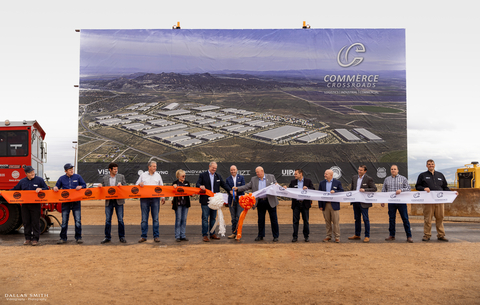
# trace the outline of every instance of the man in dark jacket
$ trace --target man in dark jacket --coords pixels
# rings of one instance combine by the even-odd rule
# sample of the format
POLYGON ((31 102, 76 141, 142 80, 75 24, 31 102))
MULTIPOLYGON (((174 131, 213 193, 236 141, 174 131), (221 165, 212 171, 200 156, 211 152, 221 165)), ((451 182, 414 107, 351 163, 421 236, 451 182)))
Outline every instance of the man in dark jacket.
MULTIPOLYGON (((340 233, 339 218, 340 202, 332 202, 318 201, 319 209, 323 211, 326 227, 327 232, 326 237, 323 241, 328 243, 332 238, 332 223, 333 225, 333 234, 335 237, 335 242, 338 243, 340 242, 340 233)), ((333 170, 327 169, 324 174, 325 180, 321 181, 319 185, 319 191, 330 192, 328 193, 342 192, 344 191, 341 183, 339 180, 333 179, 333 170)))
MULTIPOLYGON (((195 186, 198 187, 202 190, 208 189, 215 193, 220 192, 220 186, 230 194, 231 189, 223 180, 221 176, 216 172, 217 168, 217 162, 210 162, 208 171, 201 173, 195 186)), ((217 211, 213 210, 208 207, 208 195, 200 195, 200 200, 202 211, 202 233, 204 242, 208 242, 210 241, 208 237, 209 233, 210 232, 210 239, 221 239, 215 233, 210 231, 215 223, 217 211)))
MULTIPOLYGON (((365 237, 364 242, 370 242, 370 225, 368 213, 368 209, 373 205, 369 203, 354 202, 350 204, 353 205, 354 214, 355 222, 355 235, 347 239, 354 240, 361 239, 361 218, 363 217, 365 228, 365 237)), ((362 192, 376 192, 377 188, 373 180, 374 179, 367 175, 366 176, 367 168, 364 164, 358 167, 358 175, 353 175, 350 190, 354 191, 354 190, 362 192)))
POLYGON ((243 209, 239 204, 239 197, 244 195, 244 192, 236 192, 233 195, 233 187, 238 187, 242 186, 246 184, 244 177, 238 173, 237 167, 233 164, 230 168, 231 175, 226 179, 226 183, 232 190, 229 194, 228 198, 228 202, 231 215, 232 227, 232 235, 228 236, 229 239, 234 239, 237 235, 237 227, 239 218, 241 213, 242 213, 243 209))
MULTIPOLYGON (((40 229, 41 203, 24 203, 21 207, 21 213, 23 222, 24 230, 24 234, 25 238, 24 245, 30 245, 34 246, 38 245, 40 234, 41 234, 40 229)), ((20 180, 16 186, 11 189, 14 190, 34 190, 38 193, 43 190, 48 190, 48 187, 45 182, 41 177, 36 176, 33 167, 27 165, 24 169, 26 177, 20 180)))
MULTIPOLYGON (((292 199, 291 207, 293 211, 293 237, 292 242, 297 242, 298 238, 299 223, 301 214, 303 223, 303 233, 305 240, 305 242, 309 242, 309 210, 311 207, 311 200, 302 200, 292 199)), ((294 173, 295 179, 290 182, 288 188, 296 188, 305 190, 310 189, 314 190, 315 189, 311 180, 303 177, 303 169, 296 169, 294 173)))
MULTIPOLYGON (((441 173, 435 170, 435 161, 429 159, 426 164, 428 171, 421 173, 419 176, 415 187, 417 191, 426 191, 426 192, 442 190, 446 191, 450 191, 445 176, 441 173)), ((448 242, 448 240, 445 236, 445 232, 443 224, 444 212, 444 204, 424 204, 423 208, 424 220, 424 236, 421 241, 429 241, 431 237, 432 217, 433 215, 436 220, 437 240, 448 242)))

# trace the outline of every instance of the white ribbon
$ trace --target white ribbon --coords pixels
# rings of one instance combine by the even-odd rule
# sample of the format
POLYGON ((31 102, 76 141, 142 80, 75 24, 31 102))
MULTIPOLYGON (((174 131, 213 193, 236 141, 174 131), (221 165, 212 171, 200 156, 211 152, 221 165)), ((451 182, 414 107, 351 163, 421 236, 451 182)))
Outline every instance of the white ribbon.
POLYGON ((224 203, 224 198, 222 194, 220 193, 216 193, 213 197, 209 197, 209 202, 208 207, 213 210, 218 210, 217 215, 215 223, 210 232, 210 233, 214 233, 217 227, 218 225, 219 227, 219 234, 221 234, 221 236, 225 236, 226 231, 226 227, 224 217, 221 208, 223 207, 224 203))
POLYGON ((308 189, 306 190, 294 188, 289 188, 285 189, 279 185, 271 185, 263 189, 253 193, 255 197, 268 195, 284 197, 300 200, 310 200, 332 202, 352 202, 375 203, 399 203, 422 204, 435 204, 452 203, 457 196, 456 192, 450 191, 432 191, 428 193, 424 191, 419 191, 403 192, 397 195, 393 192, 367 192, 351 191, 331 193, 308 189))

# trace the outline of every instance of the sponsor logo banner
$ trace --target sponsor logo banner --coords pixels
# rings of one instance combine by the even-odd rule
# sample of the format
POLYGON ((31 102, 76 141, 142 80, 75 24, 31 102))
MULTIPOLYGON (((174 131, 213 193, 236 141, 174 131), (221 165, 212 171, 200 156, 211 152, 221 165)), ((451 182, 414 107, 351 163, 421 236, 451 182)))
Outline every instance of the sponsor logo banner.
POLYGON ((331 202, 352 202, 375 203, 399 203, 422 204, 433 204, 452 203, 457 196, 456 192, 450 191, 431 191, 430 193, 424 192, 403 192, 397 195, 393 192, 362 192, 356 191, 329 193, 323 191, 319 191, 307 189, 307 190, 292 188, 285 189, 278 185, 271 185, 263 189, 253 193, 256 198, 268 195, 284 197, 300 200, 311 200, 331 202))

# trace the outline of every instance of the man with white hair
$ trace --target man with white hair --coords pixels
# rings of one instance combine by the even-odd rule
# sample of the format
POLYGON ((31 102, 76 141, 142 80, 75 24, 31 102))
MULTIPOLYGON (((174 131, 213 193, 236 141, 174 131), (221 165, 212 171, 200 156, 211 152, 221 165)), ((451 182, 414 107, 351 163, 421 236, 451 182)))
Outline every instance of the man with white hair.
MULTIPOLYGON (((264 197, 256 198, 256 204, 254 208, 256 207, 258 212, 258 235, 255 241, 261 241, 265 236, 265 220, 266 212, 268 211, 270 219, 273 238, 273 242, 278 242, 279 234, 279 228, 277 216, 277 211, 276 207, 279 203, 276 196, 268 195, 264 197)), ((234 187, 234 189, 240 192, 245 191, 250 189, 254 192, 262 189, 272 184, 278 184, 274 176, 274 175, 264 173, 264 169, 260 166, 255 169, 256 177, 252 177, 249 183, 240 187, 234 187)))
MULTIPOLYGON (((334 237, 334 241, 339 244, 340 240, 340 233, 339 218, 340 202, 332 202, 318 201, 319 209, 323 211, 326 227, 327 232, 326 237, 322 242, 329 242, 334 237)), ((331 193, 342 192, 344 191, 342 185, 340 181, 333 178, 333 172, 331 169, 327 169, 324 174, 325 180, 321 181, 319 185, 319 191, 322 191, 331 193)))
MULTIPOLYGON (((142 215, 141 228, 141 237, 138 242, 141 243, 147 241, 148 225, 149 213, 151 212, 153 224, 153 234, 155 242, 160 242, 159 233, 159 218, 160 200, 163 206, 165 202, 165 198, 140 198, 141 210, 142 215)), ((157 163, 154 161, 148 161, 148 171, 141 174, 139 178, 135 184, 141 187, 145 185, 163 185, 163 181, 160 175, 157 171, 157 163)))

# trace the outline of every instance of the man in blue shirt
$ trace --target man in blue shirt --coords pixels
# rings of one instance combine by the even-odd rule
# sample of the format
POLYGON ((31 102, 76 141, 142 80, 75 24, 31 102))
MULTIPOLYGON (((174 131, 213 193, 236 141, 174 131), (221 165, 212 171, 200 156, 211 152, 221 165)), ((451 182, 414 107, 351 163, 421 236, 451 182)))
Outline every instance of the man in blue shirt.
MULTIPOLYGON (((38 245, 40 234, 41 234, 40 229, 41 203, 24 203, 21 207, 22 218, 23 222, 25 239, 24 245, 30 245, 34 246, 38 245)), ((27 165, 24 169, 26 177, 20 180, 16 186, 11 189, 14 190, 34 190, 38 193, 43 190, 48 190, 48 187, 45 182, 41 177, 36 176, 33 167, 27 165)))
MULTIPOLYGON (((244 192, 235 192, 235 196, 233 196, 233 189, 229 194, 228 198, 228 202, 231 215, 232 227, 232 235, 228 236, 229 239, 236 239, 237 233, 237 229, 238 221, 243 209, 239 204, 239 197, 244 195, 244 192)), ((234 186, 235 187, 239 187, 245 185, 245 181, 243 176, 239 174, 236 165, 231 165, 230 170, 231 176, 227 177, 226 183, 232 190, 234 186)))
MULTIPOLYGON (((76 201, 72 202, 62 202, 62 223, 61 228, 60 239, 56 244, 63 244, 67 242, 67 233, 70 211, 72 211, 75 223, 75 238, 77 243, 79 244, 83 243, 82 237, 81 218, 81 201, 76 201)), ((79 190, 86 187, 86 183, 80 175, 74 173, 74 167, 71 163, 64 164, 64 169, 66 174, 60 177, 57 182, 53 189, 56 193, 60 189, 74 189, 79 190)))

